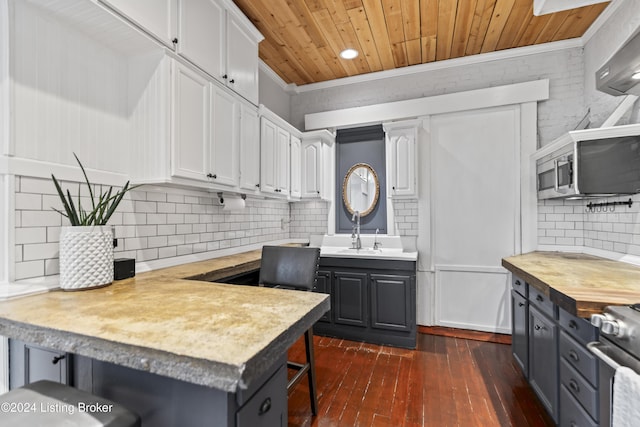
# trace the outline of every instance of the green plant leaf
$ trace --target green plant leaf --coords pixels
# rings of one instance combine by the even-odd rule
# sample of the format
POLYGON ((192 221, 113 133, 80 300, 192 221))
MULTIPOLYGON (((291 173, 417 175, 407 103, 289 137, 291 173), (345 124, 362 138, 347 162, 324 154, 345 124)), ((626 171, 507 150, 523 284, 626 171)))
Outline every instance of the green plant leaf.
POLYGON ((58 181, 53 174, 51 176, 59 196, 61 200, 66 213, 65 214, 55 208, 53 209, 69 219, 72 225, 77 225, 74 222, 74 218, 77 218, 75 211, 70 206, 58 181))
POLYGON ((76 208, 73 202, 73 199, 71 195, 69 190, 67 190, 68 201, 69 203, 70 209, 70 213, 72 213, 73 214, 69 216, 69 219, 71 223, 71 225, 76 226, 81 225, 79 213, 76 208))
POLYGON ((83 174, 88 188, 91 201, 92 205, 92 210, 95 211, 96 205, 95 207, 94 196, 92 186, 89 180, 85 170, 82 164, 75 153, 73 153, 74 156, 81 169, 83 174))

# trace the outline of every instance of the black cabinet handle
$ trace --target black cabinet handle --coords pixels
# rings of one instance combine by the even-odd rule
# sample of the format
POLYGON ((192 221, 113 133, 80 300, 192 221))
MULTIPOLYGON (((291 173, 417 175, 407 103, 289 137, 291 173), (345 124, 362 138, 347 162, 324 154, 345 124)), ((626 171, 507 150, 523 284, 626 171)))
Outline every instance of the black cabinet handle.
POLYGON ((516 286, 521 286, 521 284, 520 280, 516 280, 515 283, 516 286))
POLYGON ((225 74, 221 77, 226 80, 228 77, 228 76, 229 75, 225 74))
POLYGON ((254 185, 256 186, 254 187, 260 188, 260 184, 258 183, 254 185))
POLYGON ((59 355, 61 356, 57 356, 53 357, 52 362, 53 365, 55 365, 62 360, 66 358, 66 355, 59 355))
POLYGON ((519 302, 518 306, 519 304, 519 307, 523 307, 525 304, 523 302, 519 302))
POLYGON ((570 350, 569 353, 569 358, 577 362, 579 361, 579 357, 577 353, 573 350, 570 350))
POLYGON ((235 79, 232 79, 228 81, 232 84, 235 83, 235 79))
POLYGON ((211 173, 207 174, 207 176, 208 178, 217 179, 217 175, 216 174, 212 174, 211 173))
POLYGON ((573 320, 572 319, 569 323, 569 327, 573 329, 578 329, 578 324, 573 320))
POLYGON ((576 381, 573 379, 572 378, 569 382, 569 386, 574 392, 578 393, 580 392, 580 388, 576 381))
POLYGON ((541 295, 537 295, 536 300, 540 302, 543 302, 544 300, 544 299, 541 295))
POLYGON ((547 329, 545 328, 547 327, 539 325, 535 325, 534 328, 536 331, 543 330, 543 331, 547 329))
POLYGON ((178 44, 178 38, 173 38, 172 41, 173 44, 178 44))
POLYGON ((259 410, 259 415, 263 415, 268 412, 271 408, 272 404, 270 397, 267 397, 261 404, 259 410))

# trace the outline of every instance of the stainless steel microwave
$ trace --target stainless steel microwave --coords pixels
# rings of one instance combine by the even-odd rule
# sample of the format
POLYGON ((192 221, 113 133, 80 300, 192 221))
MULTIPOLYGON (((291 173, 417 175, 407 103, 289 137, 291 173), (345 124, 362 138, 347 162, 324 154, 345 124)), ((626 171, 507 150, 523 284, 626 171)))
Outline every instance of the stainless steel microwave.
POLYGON ((555 141, 551 146, 542 148, 536 162, 538 199, 562 198, 598 197, 636 193, 640 192, 640 125, 629 125, 610 128, 573 131, 555 141))

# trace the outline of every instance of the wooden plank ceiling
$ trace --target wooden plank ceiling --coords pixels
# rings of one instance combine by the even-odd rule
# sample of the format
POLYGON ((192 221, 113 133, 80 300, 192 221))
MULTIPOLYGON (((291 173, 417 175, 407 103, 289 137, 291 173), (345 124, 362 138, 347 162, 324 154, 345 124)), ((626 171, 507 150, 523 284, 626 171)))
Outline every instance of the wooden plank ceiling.
POLYGON ((301 85, 412 65, 578 37, 582 35, 609 3, 603 3, 541 16, 533 16, 533 0, 233 0, 265 37, 259 48, 260 58, 286 82, 301 85), (355 60, 346 60, 339 57, 339 53, 346 48, 355 48, 360 54, 355 60))

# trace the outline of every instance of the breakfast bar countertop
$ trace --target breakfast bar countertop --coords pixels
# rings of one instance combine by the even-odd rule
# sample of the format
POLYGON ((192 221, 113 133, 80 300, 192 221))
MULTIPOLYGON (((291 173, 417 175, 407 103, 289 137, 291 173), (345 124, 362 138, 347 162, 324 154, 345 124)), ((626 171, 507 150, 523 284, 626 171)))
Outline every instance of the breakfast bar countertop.
POLYGON ((301 335, 329 309, 329 296, 319 293, 204 282, 259 268, 260 250, 249 252, 142 273, 133 278, 115 282, 107 287, 90 290, 70 292, 61 290, 0 302, 0 335, 58 350, 73 353, 103 361, 229 392, 245 388, 273 365, 301 335))
POLYGON ((606 305, 628 305, 640 302, 640 267, 627 263, 584 254, 560 252, 533 252, 504 258, 501 265, 549 297, 551 301, 572 314, 587 318, 592 314, 602 312, 606 305))

